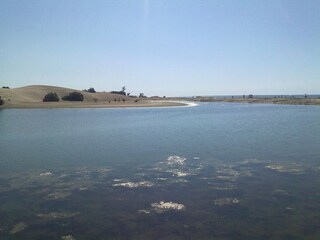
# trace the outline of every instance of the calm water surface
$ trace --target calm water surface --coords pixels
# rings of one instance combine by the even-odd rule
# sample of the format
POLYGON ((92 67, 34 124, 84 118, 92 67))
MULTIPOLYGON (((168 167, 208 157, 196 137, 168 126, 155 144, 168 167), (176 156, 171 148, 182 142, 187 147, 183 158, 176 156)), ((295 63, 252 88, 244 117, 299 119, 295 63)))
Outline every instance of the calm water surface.
POLYGON ((299 106, 254 104, 204 103, 195 107, 127 109, 78 109, 0 110, 0 239, 320 239, 320 106, 299 106))

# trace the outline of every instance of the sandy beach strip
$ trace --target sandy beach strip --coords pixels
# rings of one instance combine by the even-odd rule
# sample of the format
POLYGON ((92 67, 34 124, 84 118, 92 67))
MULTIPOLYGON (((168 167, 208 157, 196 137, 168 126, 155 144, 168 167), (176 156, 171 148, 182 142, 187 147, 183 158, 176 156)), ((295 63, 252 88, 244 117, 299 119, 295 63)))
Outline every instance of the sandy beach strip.
POLYGON ((132 101, 122 102, 101 103, 83 102, 36 102, 14 103, 6 103, 2 108, 11 109, 40 109, 61 108, 132 108, 155 107, 170 107, 185 106, 189 105, 186 103, 175 101, 159 101, 143 100, 136 102, 132 101))
POLYGON ((320 99, 318 98, 302 98, 304 99, 296 98, 248 98, 244 99, 240 98, 225 98, 205 97, 199 97, 195 98, 169 98, 172 100, 186 101, 199 102, 218 102, 239 103, 249 103, 270 104, 278 104, 297 105, 320 105, 320 99))

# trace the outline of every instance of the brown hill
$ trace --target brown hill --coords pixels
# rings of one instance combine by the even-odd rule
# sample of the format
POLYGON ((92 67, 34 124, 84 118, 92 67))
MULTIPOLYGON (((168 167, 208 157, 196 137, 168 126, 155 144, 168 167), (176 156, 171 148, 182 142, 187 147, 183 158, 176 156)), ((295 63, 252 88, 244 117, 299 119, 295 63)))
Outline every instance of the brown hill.
POLYGON ((53 86, 37 85, 31 85, 31 86, 9 89, 0 88, 0 96, 6 103, 0 107, 7 108, 96 108, 141 107, 156 107, 179 106, 186 105, 182 103, 165 101, 157 101, 153 100, 132 98, 127 96, 105 92, 89 93, 89 92, 72 89, 53 86), (82 102, 62 101, 61 98, 74 91, 82 93, 84 97, 84 101, 82 102), (60 102, 43 102, 43 97, 49 92, 56 92, 60 99, 60 102))
MULTIPOLYGON (((8 89, 0 88, 0 95, 5 102, 5 106, 15 106, 27 104, 42 103, 43 98, 46 94, 50 92, 56 92, 60 99, 71 92, 75 92, 74 91, 82 93, 84 97, 83 103, 101 103, 99 104, 113 102, 134 101, 132 98, 118 94, 103 92, 91 93, 68 88, 58 87, 54 86, 36 85, 27 86, 18 88, 8 89)), ((70 103, 67 101, 60 100, 60 103, 70 103)))

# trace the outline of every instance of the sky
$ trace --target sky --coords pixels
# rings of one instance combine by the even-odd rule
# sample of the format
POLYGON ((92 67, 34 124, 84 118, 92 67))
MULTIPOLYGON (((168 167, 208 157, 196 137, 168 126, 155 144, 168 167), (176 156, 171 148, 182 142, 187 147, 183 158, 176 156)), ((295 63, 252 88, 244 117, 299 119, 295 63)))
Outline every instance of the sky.
POLYGON ((124 85, 131 94, 144 93, 148 96, 156 95, 161 96, 233 95, 242 94, 320 94, 320 0, 298 0, 0 0, 0 85, 13 88, 29 85, 50 85, 81 89, 93 87, 98 91, 120 90, 124 85))

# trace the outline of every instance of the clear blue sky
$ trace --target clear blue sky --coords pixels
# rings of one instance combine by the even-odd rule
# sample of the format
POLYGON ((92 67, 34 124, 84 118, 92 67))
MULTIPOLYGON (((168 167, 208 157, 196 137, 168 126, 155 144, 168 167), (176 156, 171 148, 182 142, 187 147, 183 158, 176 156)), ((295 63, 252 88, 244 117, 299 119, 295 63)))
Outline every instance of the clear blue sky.
POLYGON ((165 95, 170 96, 195 95, 248 94, 273 94, 320 93, 320 1, 304 0, 203 0, 85 0, 0 0, 0 84, 15 87, 36 84, 55 85, 80 89, 92 87, 100 91, 120 90, 122 86, 126 86, 128 91, 135 94, 143 92, 147 95, 165 95))

